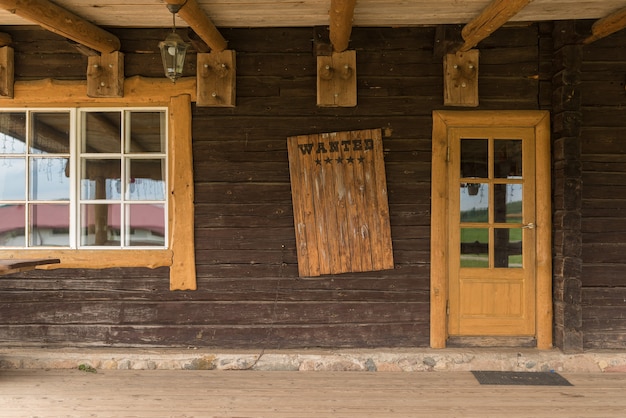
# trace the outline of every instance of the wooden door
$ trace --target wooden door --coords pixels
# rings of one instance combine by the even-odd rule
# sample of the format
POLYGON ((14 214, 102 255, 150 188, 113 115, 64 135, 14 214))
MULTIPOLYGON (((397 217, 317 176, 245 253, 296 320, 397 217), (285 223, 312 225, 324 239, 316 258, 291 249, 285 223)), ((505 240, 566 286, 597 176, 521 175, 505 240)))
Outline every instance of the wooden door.
POLYGON ((533 336, 535 332, 535 203, 534 129, 530 128, 513 128, 490 127, 486 128, 452 128, 449 133, 449 213, 449 336, 533 336))
POLYGON ((434 111, 433 119, 431 242, 431 347, 444 348, 449 337, 514 337, 533 338, 538 348, 550 348, 552 344, 552 325, 550 167, 549 113, 544 111, 434 111))

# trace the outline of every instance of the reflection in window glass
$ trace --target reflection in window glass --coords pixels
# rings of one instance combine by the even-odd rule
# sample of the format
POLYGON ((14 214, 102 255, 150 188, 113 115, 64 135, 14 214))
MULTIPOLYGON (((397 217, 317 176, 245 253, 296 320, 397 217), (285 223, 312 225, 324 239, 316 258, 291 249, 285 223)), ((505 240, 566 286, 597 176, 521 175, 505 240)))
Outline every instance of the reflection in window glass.
POLYGON ((461 255, 460 266, 470 268, 489 268, 489 228, 461 228, 461 255))
POLYGON ((485 183, 462 183, 460 189, 460 214, 462 222, 488 222, 489 218, 488 208, 489 210, 489 185, 485 183))
POLYGON ((30 199, 35 200, 69 200, 70 194, 70 182, 67 169, 68 158, 31 158, 30 161, 29 189, 30 193, 30 199))
POLYGON ((20 204, 18 205, 0 205, 0 209, 2 217, 2 221, 0 224, 0 246, 5 247, 21 247, 25 246, 25 205, 20 204))
POLYGON ((0 158, 0 200, 5 200, 9 201, 18 200, 23 201, 26 197, 26 163, 25 158, 0 158))
POLYGON ((522 140, 494 140, 494 178, 522 178, 522 140))
POLYGON ((70 212, 68 204, 34 204, 30 206, 29 216, 30 229, 29 246, 33 247, 38 246, 69 246, 69 240, 70 212))
POLYGON ((80 240, 82 246, 120 246, 120 216, 121 206, 118 204, 83 204, 80 211, 81 221, 81 232, 80 240))
POLYGON ((126 152, 137 153, 165 153, 165 112, 131 112, 127 115, 130 120, 130 139, 126 145, 126 152))
POLYGON ((0 113, 0 154, 24 154, 26 151, 26 115, 24 112, 16 113, 9 112, 7 113, 0 113))
POLYGON ((506 268, 522 268, 522 228, 514 228, 510 229, 506 228, 494 228, 494 261, 495 267, 506 268))
POLYGON ((125 238, 127 246, 161 246, 165 245, 165 229, 164 216, 165 210, 163 204, 135 204, 126 206, 128 211, 126 224, 127 226, 125 238))
POLYGON ((121 198, 121 164, 120 160, 115 159, 85 159, 82 161, 81 174, 81 199, 88 200, 98 200, 102 199, 111 200, 116 200, 121 198))
POLYGON ((31 114, 31 142, 30 147, 31 153, 38 154, 63 153, 70 153, 70 116, 69 112, 57 112, 43 113, 35 112, 31 114))
POLYGON ((495 222, 506 223, 522 223, 522 184, 494 184, 494 214, 495 222))
POLYGON ((121 153, 121 113, 119 112, 90 112, 84 113, 84 121, 85 125, 83 141, 83 147, 82 152, 87 153, 121 153))
POLYGON ((134 159, 130 161, 130 168, 128 176, 127 197, 130 200, 165 200, 165 167, 164 160, 160 159, 134 159))
POLYGON ((487 139, 461 139, 461 170, 460 174, 462 178, 488 178, 488 145, 489 143, 487 139))

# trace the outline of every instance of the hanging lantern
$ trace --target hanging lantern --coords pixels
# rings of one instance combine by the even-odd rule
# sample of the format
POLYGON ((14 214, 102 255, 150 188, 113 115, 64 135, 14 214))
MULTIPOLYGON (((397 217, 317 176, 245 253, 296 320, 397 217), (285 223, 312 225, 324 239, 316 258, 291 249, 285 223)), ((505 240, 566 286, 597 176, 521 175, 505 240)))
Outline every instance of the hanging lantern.
POLYGON ((172 33, 168 34, 164 41, 159 42, 159 48, 161 52, 162 59, 165 75, 175 83, 177 79, 181 77, 183 73, 183 68, 185 60, 185 56, 189 45, 175 32, 175 15, 181 7, 178 5, 168 5, 168 8, 173 16, 173 22, 172 33))

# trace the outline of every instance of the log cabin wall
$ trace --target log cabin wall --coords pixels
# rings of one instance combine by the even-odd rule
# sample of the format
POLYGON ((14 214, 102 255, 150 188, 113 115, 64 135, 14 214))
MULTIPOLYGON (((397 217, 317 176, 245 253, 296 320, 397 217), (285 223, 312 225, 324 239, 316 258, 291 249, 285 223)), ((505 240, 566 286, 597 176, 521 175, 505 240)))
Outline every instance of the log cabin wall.
MULTIPOLYGON (((429 345, 429 286, 431 111, 443 108, 442 33, 457 32, 461 27, 449 27, 446 31, 433 28, 354 28, 349 48, 357 50, 358 107, 353 108, 320 108, 316 106, 316 68, 313 50, 314 28, 222 30, 230 48, 237 51, 237 106, 231 109, 195 108, 193 114, 196 233, 198 291, 170 292, 167 269, 50 270, 18 274, 0 278, 0 345, 145 346, 202 346, 249 348, 423 346, 429 345), (298 279, 286 138, 295 135, 382 127, 395 266, 393 270, 298 279)), ((552 51, 550 24, 502 28, 480 44, 480 109, 549 109, 552 51)), ((15 71, 17 80, 44 78, 85 79, 87 59, 59 37, 33 28, 9 30, 15 41, 15 71)), ((166 30, 115 30, 111 30, 122 39, 126 76, 163 77, 156 43, 166 35, 166 30)), ((586 301, 601 304, 594 312, 602 312, 603 290, 619 281, 619 275, 610 276, 612 263, 589 264, 602 271, 582 270, 597 282, 584 292, 586 301)), ((187 75, 196 74, 193 53, 187 60, 187 75)), ((599 324, 586 320, 590 333, 599 324)), ((597 117, 619 125, 618 119, 597 117)), ((598 335, 599 342, 609 335, 598 335)))

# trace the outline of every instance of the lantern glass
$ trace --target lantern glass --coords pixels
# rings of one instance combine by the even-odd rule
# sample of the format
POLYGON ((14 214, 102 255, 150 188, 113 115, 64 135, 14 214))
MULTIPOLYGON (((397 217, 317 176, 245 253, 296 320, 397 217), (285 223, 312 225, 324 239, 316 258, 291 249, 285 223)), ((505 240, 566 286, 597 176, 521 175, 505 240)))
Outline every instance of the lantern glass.
POLYGON ((181 37, 174 32, 172 32, 167 36, 165 40, 159 43, 165 75, 174 82, 182 76, 185 59, 186 51, 189 45, 183 41, 181 37))

